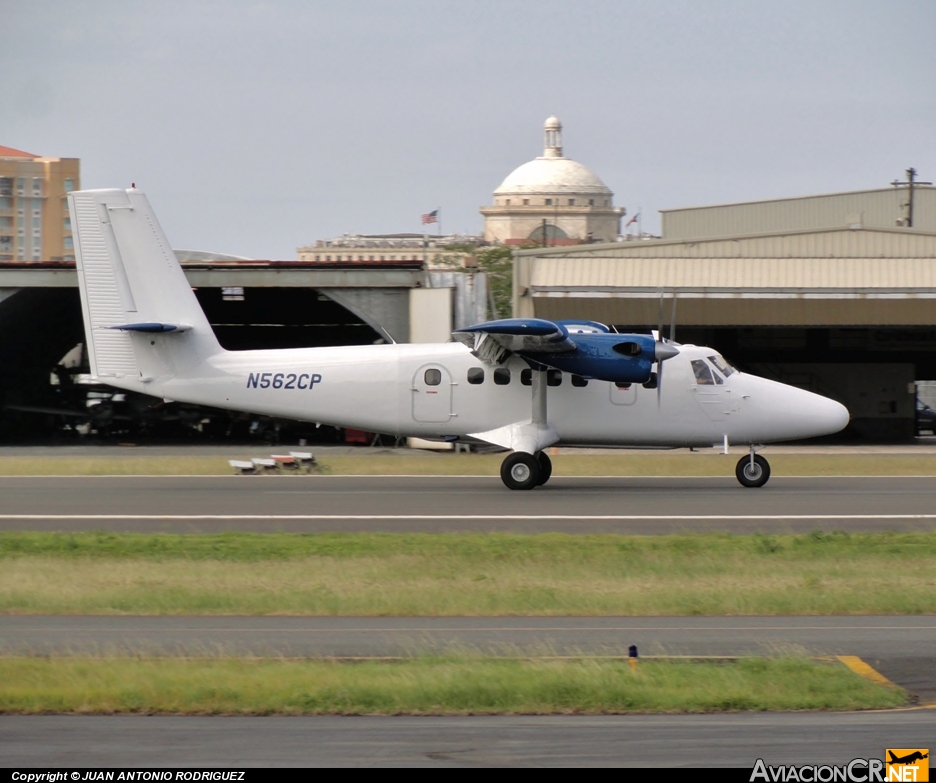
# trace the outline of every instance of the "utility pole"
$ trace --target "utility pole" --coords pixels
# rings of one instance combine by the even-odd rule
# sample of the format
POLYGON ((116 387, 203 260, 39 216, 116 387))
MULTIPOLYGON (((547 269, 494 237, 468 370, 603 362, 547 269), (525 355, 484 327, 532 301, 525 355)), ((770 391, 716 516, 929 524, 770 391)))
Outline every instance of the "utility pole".
POLYGON ((895 180, 891 183, 895 188, 904 187, 908 187, 908 200, 905 205, 907 208, 907 227, 913 227, 914 189, 915 185, 932 185, 932 182, 922 182, 916 180, 917 172, 913 167, 906 169, 905 173, 907 178, 906 182, 895 180))

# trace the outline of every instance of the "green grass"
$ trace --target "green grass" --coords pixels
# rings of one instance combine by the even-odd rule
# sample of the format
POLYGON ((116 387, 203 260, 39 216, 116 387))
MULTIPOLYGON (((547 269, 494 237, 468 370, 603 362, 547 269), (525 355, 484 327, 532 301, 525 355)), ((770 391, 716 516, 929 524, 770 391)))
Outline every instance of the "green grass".
POLYGON ((873 684, 835 663, 799 658, 741 659, 736 662, 642 661, 634 672, 625 660, 583 659, 564 660, 483 658, 465 655, 386 662, 340 662, 315 660, 132 658, 0 658, 0 714, 62 713, 101 714, 293 715, 298 714, 587 714, 649 712, 665 713, 782 710, 848 710, 896 707, 906 703, 905 691, 873 684))
MULTIPOLYGON (((120 457, 75 456, 0 457, 0 476, 49 475, 232 475, 227 456, 138 456, 129 449, 127 455, 120 457)), ((709 451, 691 453, 679 452, 614 452, 603 455, 560 454, 552 457, 555 476, 607 475, 612 476, 732 476, 740 454, 725 456, 709 451)), ((393 453, 329 456, 323 460, 328 472, 335 475, 469 475, 498 476, 504 454, 413 454, 393 453)), ((766 450, 774 475, 936 475, 936 455, 875 454, 772 454, 766 450)), ((242 453, 231 452, 230 458, 244 459, 267 454, 275 449, 268 448, 245 448, 242 453)))
POLYGON ((672 536, 460 534, 223 534, 219 535, 0 533, 0 613, 99 614, 199 614, 408 616, 451 615, 653 615, 916 614, 936 612, 936 532, 867 534, 817 533, 793 536, 676 535, 672 536))

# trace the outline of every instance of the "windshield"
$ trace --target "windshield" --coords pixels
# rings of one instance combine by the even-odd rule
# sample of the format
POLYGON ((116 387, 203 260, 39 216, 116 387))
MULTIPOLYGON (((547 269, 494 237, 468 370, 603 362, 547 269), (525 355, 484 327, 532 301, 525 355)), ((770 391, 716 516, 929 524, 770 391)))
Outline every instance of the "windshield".
POLYGON ((709 361, 727 378, 736 371, 735 368, 720 355, 708 356, 709 361))
POLYGON ((691 364, 697 385, 715 385, 715 380, 712 372, 709 366, 702 360, 692 360, 691 364))

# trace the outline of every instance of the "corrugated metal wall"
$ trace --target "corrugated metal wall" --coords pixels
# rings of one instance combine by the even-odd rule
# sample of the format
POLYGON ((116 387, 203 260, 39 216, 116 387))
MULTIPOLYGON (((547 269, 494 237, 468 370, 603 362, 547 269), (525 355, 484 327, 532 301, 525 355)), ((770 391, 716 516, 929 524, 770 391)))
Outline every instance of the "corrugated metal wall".
MULTIPOLYGON (((692 298, 681 296, 677 302, 677 323, 681 326, 742 327, 835 327, 869 326, 882 327, 930 326, 936 321, 936 303, 932 300, 886 300, 828 299, 692 298)), ((544 296, 535 298, 535 317, 553 320, 577 318, 587 318, 604 323, 640 325, 648 326, 657 324, 659 319, 659 298, 651 296, 640 298, 629 296, 580 297, 573 294, 564 296, 544 296)), ((664 304, 664 320, 669 321, 671 299, 666 298, 664 304)))
POLYGON ((932 258, 936 257, 936 233, 924 233, 908 229, 880 230, 859 230, 838 229, 814 232, 794 232, 769 236, 736 237, 693 241, 675 241, 659 240, 624 242, 587 246, 573 246, 560 252, 531 250, 518 253, 518 257, 557 258, 567 259, 640 257, 653 258, 671 257, 686 258, 814 258, 821 257, 844 258, 932 258))
POLYGON ((535 294, 552 288, 592 290, 652 290, 660 288, 702 291, 715 289, 733 291, 749 290, 761 292, 798 290, 871 291, 878 289, 901 289, 909 293, 927 291, 936 294, 936 258, 688 258, 592 258, 572 259, 551 257, 536 260, 528 283, 535 294))
MULTIPOLYGON (((741 203, 662 211, 662 230, 664 239, 701 238, 719 236, 846 227, 857 224, 867 228, 894 228, 897 220, 906 217, 907 188, 877 190, 821 195, 769 201, 741 203)), ((914 229, 936 232, 936 188, 921 186, 914 189, 914 229)))

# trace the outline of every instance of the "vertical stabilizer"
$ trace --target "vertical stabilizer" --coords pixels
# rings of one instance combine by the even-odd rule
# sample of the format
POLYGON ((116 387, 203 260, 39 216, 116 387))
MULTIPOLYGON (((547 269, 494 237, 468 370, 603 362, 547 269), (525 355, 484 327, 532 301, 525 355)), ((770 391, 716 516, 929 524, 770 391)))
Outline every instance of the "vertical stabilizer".
POLYGON ((140 190, 84 190, 69 194, 79 285, 92 374, 109 384, 155 393, 144 385, 194 372, 199 362, 222 350, 145 196, 140 190))

